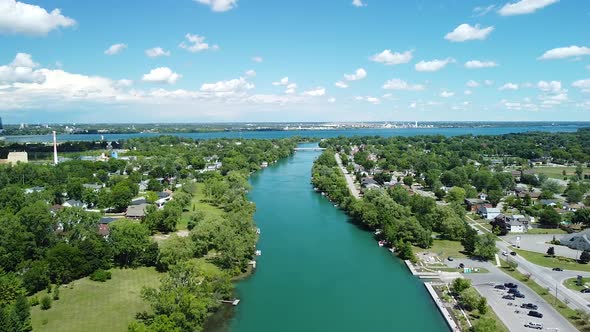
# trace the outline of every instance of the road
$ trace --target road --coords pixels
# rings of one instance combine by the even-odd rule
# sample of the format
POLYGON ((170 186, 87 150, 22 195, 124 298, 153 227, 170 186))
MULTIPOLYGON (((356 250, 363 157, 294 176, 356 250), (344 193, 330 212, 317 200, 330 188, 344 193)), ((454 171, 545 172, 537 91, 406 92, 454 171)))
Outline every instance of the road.
POLYGON ((543 324, 545 329, 559 329, 559 331, 576 331, 575 327, 573 326, 552 307, 548 304, 535 292, 517 280, 506 274, 490 262, 484 262, 473 260, 469 258, 458 258, 452 262, 444 261, 449 266, 456 266, 461 263, 469 267, 475 266, 487 269, 490 273, 481 273, 463 274, 464 277, 471 280, 473 285, 482 296, 486 297, 488 303, 492 309, 507 327, 512 331, 532 331, 524 326, 526 322, 538 322, 543 324), (497 290, 491 285, 503 284, 507 282, 511 282, 517 284, 521 293, 525 295, 525 299, 506 300, 501 297, 507 294, 507 290, 497 290), (528 310, 519 308, 522 303, 533 303, 539 306, 538 311, 545 315, 541 319, 528 316, 528 310), (516 306, 509 306, 508 303, 512 303, 516 306), (521 311, 517 314, 515 310, 521 311))
POLYGON ((360 192, 355 185, 352 177, 344 166, 343 167, 342 161, 339 154, 335 152, 335 158, 339 167, 343 173, 345 177, 348 186, 351 193, 356 199, 360 199, 360 192))

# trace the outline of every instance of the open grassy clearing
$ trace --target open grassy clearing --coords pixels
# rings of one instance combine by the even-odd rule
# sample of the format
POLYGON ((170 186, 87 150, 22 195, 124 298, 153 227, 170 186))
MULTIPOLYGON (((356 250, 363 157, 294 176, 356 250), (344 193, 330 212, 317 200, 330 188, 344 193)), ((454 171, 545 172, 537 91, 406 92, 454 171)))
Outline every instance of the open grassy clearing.
MULTIPOLYGON (((527 232, 527 234, 566 234, 568 233, 562 229, 558 228, 551 229, 541 228, 529 228, 527 232)), ((525 235, 523 236, 526 236, 526 233, 525 235)))
MULTIPOLYGON (((112 269, 112 279, 105 282, 91 281, 88 277, 73 282, 67 287, 60 287, 60 300, 54 301, 50 310, 41 310, 39 305, 31 309, 33 331, 61 332, 94 331, 127 331, 128 324, 135 319, 135 313, 150 310, 149 305, 141 299, 141 291, 143 287, 158 287, 161 275, 153 268, 142 267, 135 269, 112 269)), ((42 291, 37 294, 39 299, 48 292, 42 291)))
MULTIPOLYGON (((565 177, 574 176, 576 167, 569 167, 565 166, 559 167, 545 167, 540 166, 533 168, 537 173, 546 175, 550 178, 559 179, 564 179, 563 171, 565 170, 566 174, 565 177)), ((590 168, 583 168, 583 174, 590 174, 590 168)))
POLYGON ((571 278, 564 281, 564 286, 568 288, 576 291, 580 291, 587 288, 587 287, 583 285, 587 284, 590 284, 590 278, 582 278, 582 286, 578 286, 577 283, 577 278, 571 278))
POLYGON ((190 216, 193 211, 203 211, 205 214, 205 218, 212 217, 218 217, 222 216, 224 212, 220 209, 207 203, 203 192, 204 187, 204 183, 196 183, 197 187, 197 190, 193 196, 192 200, 189 206, 189 211, 183 212, 180 220, 177 226, 177 230, 183 230, 187 229, 188 223, 190 216))
POLYGON ((552 257, 542 253, 533 252, 519 249, 512 249, 528 261, 534 264, 550 268, 560 267, 560 268, 568 270, 581 271, 590 272, 590 264, 579 264, 576 260, 569 258, 558 256, 552 257))

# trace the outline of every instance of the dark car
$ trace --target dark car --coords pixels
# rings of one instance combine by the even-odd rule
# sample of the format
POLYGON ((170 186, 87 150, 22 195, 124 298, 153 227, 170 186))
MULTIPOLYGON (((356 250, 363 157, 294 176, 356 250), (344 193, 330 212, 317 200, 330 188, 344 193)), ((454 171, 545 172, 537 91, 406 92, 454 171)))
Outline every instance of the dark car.
POLYGON ((528 315, 531 316, 539 318, 542 318, 543 316, 544 315, 536 311, 529 311, 528 315))
POLYGON ((555 271, 563 271, 563 269, 558 267, 556 267, 551 270, 555 271))
POLYGON ((502 298, 502 299, 511 300, 515 300, 515 296, 514 295, 506 294, 508 295, 504 295, 502 298))
POLYGON ((590 293, 590 288, 584 288, 586 289, 582 289, 581 292, 582 293, 590 293))
POLYGON ((497 289, 504 290, 507 288, 503 285, 496 285, 494 288, 497 289))
POLYGON ((513 283, 504 283, 504 286, 508 288, 518 288, 518 285, 513 283))
POLYGON ((532 303, 523 303, 521 306, 521 308, 532 310, 537 310, 538 308, 538 306, 532 303))
POLYGON ((453 261, 454 259, 452 257, 448 257, 448 261, 453 261))
POLYGON ((459 268, 463 269, 465 267, 464 263, 460 263, 459 266, 459 268))
POLYGON ((519 292, 518 292, 513 295, 517 298, 525 298, 525 295, 519 292))
POLYGON ((508 291, 508 293, 513 294, 519 293, 519 290, 516 288, 510 288, 508 291))
POLYGON ((516 256, 516 252, 513 251, 509 253, 511 254, 509 255, 516 256))

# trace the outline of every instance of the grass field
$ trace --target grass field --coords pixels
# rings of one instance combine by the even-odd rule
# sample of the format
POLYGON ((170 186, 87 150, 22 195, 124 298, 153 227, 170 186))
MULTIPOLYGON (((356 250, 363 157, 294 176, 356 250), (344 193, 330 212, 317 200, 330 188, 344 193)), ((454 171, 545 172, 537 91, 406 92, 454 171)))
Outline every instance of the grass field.
MULTIPOLYGON (((562 179, 564 178, 563 171, 565 170, 566 171, 566 175, 567 177, 575 175, 575 171, 576 167, 567 167, 563 166, 565 167, 535 167, 534 170, 538 173, 547 175, 549 178, 562 179)), ((584 168, 583 174, 590 174, 590 168, 584 168)))
MULTIPOLYGON (((128 324, 133 321, 137 312, 149 310, 149 305, 140 298, 141 289, 145 286, 157 287, 161 275, 152 268, 139 268, 137 269, 112 269, 112 279, 105 282, 95 282, 86 278, 72 282, 73 288, 60 287, 60 299, 53 302, 52 307, 47 311, 40 310, 40 306, 33 307, 31 311, 33 327, 34 331, 60 332, 95 331, 123 331, 127 331, 128 324)), ((43 291, 38 294, 39 299, 48 292, 43 291)))
POLYGON ((586 325, 575 310, 570 308, 564 303, 551 294, 544 288, 539 285, 532 279, 528 279, 522 274, 516 270, 512 270, 504 266, 501 270, 507 274, 524 283, 543 298, 546 302, 556 309, 560 314, 581 331, 589 331, 590 327, 586 326, 586 325))
POLYGON ((204 212, 206 217, 209 216, 220 216, 224 213, 222 210, 205 202, 204 199, 204 195, 203 191, 204 185, 203 183, 196 183, 197 189, 189 206, 189 211, 183 212, 180 222, 177 226, 178 230, 183 230, 187 229, 188 221, 190 216, 193 211, 193 206, 195 211, 199 210, 204 212))
POLYGON ((449 257, 459 258, 459 257, 463 258, 467 256, 460 252, 464 249, 459 241, 455 241, 443 240, 435 239, 431 248, 425 249, 417 247, 413 247, 414 253, 427 252, 434 253, 438 255, 440 259, 446 259, 449 257))
POLYGON ((527 232, 527 234, 567 234, 567 232, 562 229, 558 228, 553 229, 537 228, 529 228, 527 232))
POLYGON ((530 262, 534 264, 550 268, 560 267, 561 268, 567 270, 581 271, 590 272, 590 264, 583 264, 577 263, 574 259, 558 256, 552 257, 544 255, 546 254, 517 249, 514 249, 517 253, 530 262))
POLYGON ((577 278, 571 278, 564 281, 564 286, 568 288, 576 291, 580 291, 583 289, 588 288, 583 285, 587 284, 590 284, 590 278, 582 278, 582 286, 578 286, 577 283, 577 278))

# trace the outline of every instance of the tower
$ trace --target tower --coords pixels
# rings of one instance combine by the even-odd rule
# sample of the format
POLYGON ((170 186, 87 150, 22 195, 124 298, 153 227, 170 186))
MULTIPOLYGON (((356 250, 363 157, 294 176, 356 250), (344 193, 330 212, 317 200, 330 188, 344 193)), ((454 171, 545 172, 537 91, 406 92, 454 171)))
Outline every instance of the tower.
POLYGON ((57 165, 58 163, 57 147, 56 132, 57 131, 53 131, 53 145, 54 161, 54 165, 57 165))
POLYGON ((2 132, 4 131, 2 122, 2 118, 0 116, 0 134, 4 133, 2 132))

